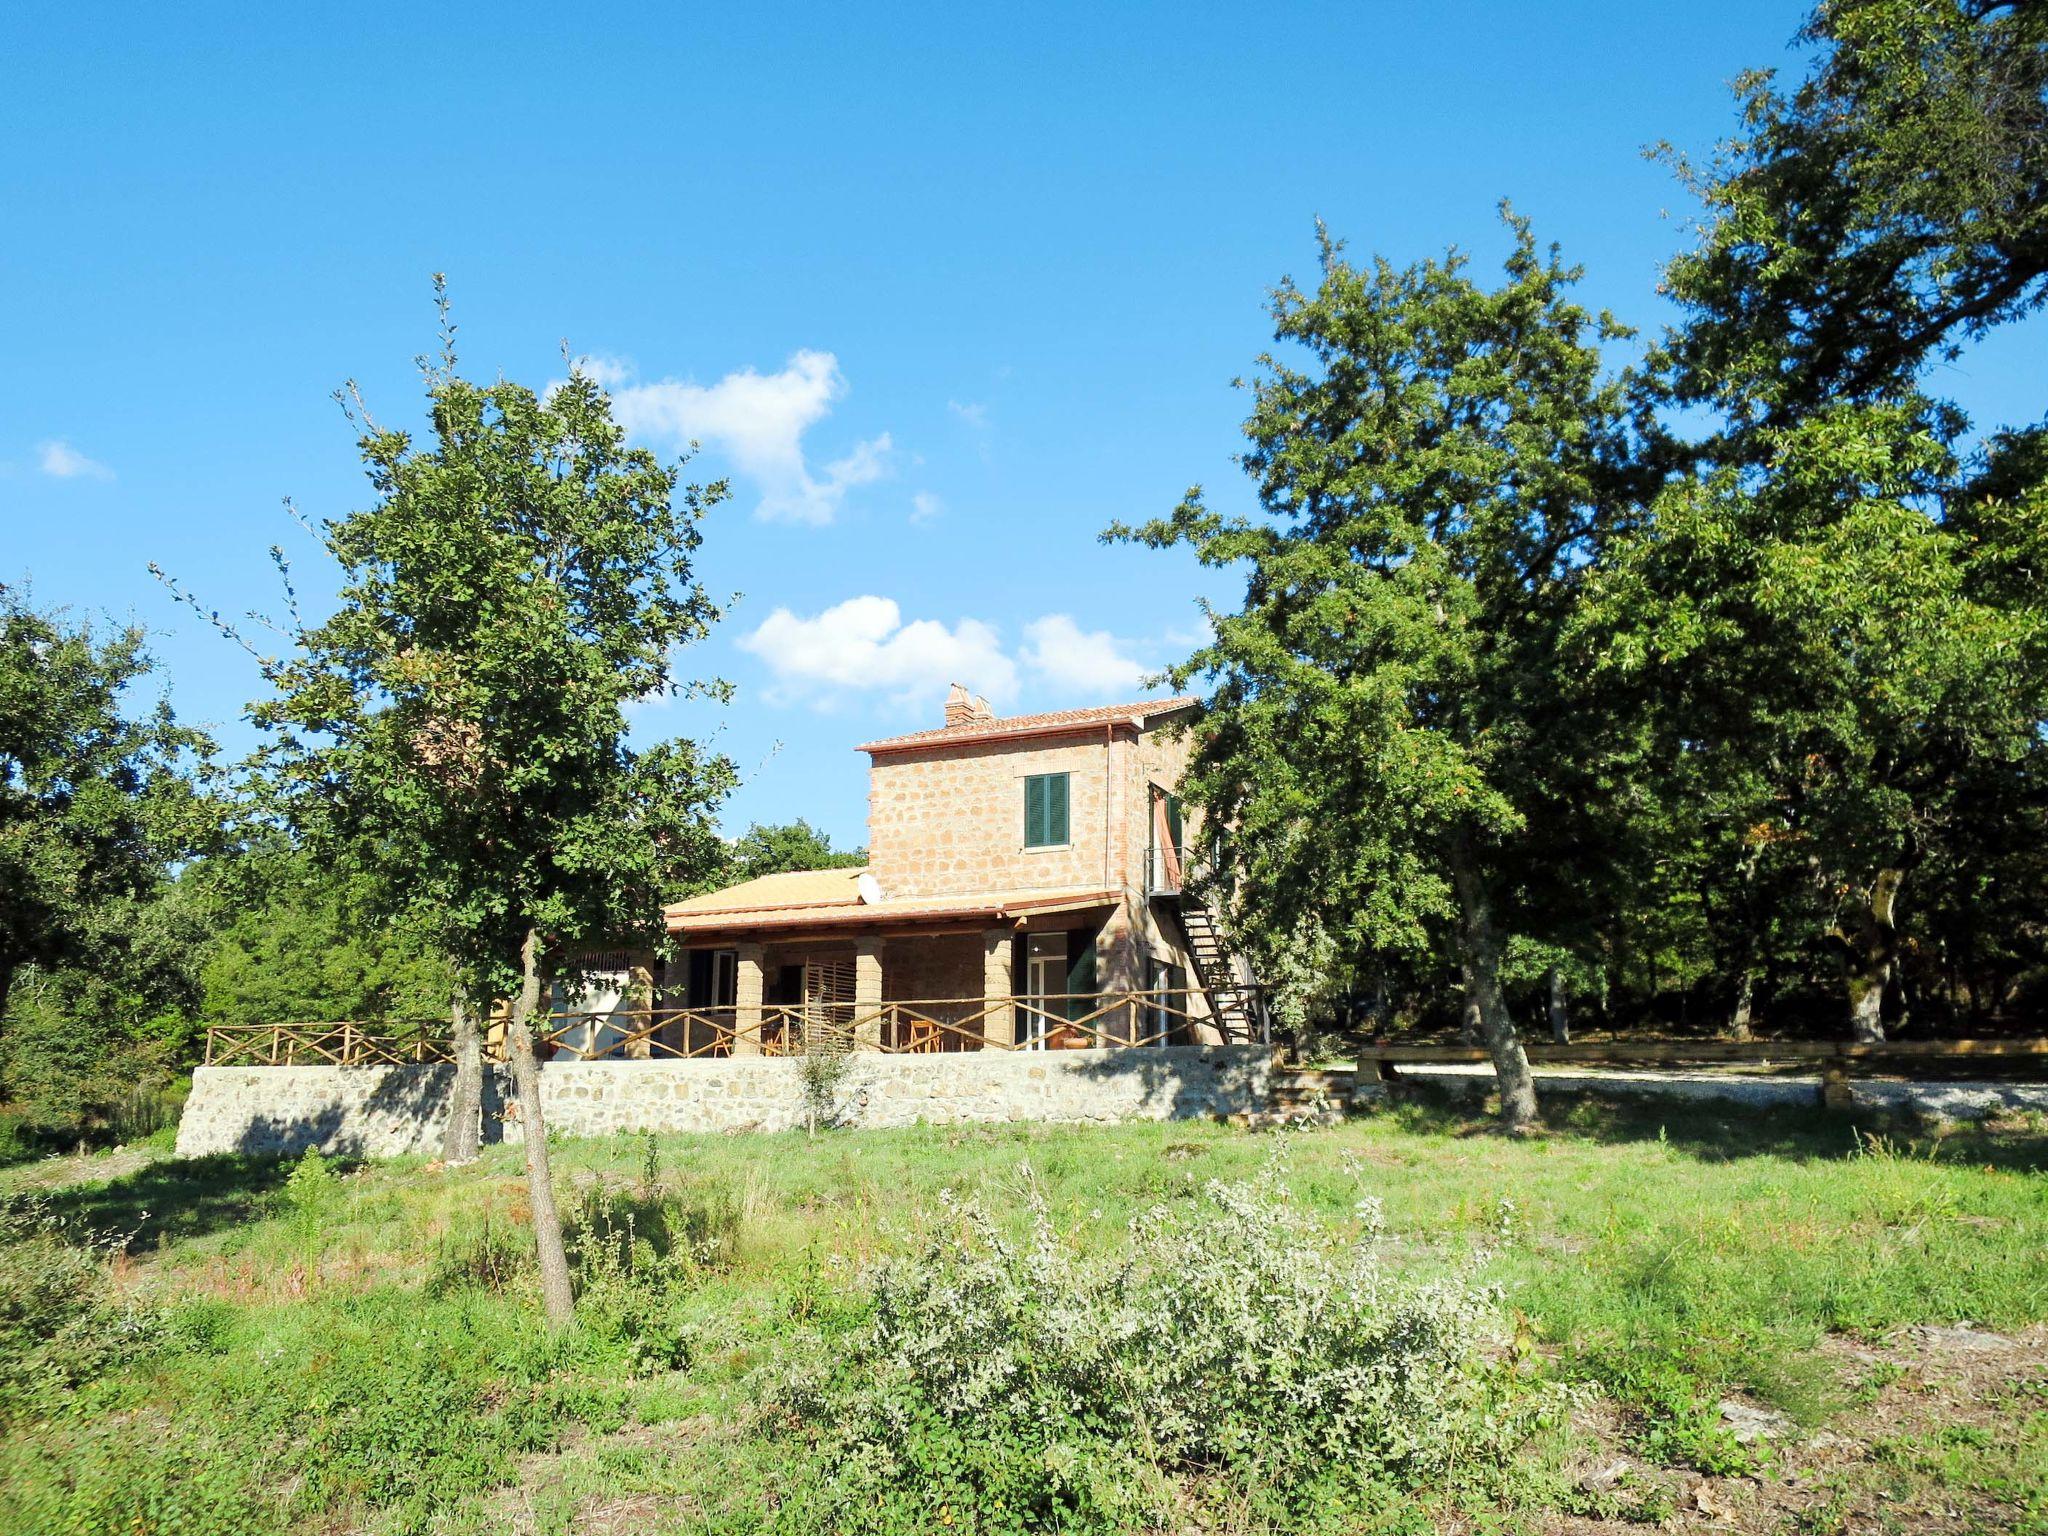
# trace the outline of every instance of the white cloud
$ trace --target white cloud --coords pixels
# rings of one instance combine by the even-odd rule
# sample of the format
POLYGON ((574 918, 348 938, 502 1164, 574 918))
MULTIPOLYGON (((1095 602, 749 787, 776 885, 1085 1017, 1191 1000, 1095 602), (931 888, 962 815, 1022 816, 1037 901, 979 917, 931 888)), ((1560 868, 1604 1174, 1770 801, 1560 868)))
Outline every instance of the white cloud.
POLYGON ((847 692, 879 692, 909 703, 937 696, 954 680, 998 700, 1015 694, 1017 667, 1003 650, 994 627, 967 617, 950 626, 930 618, 904 622, 898 603, 885 597, 865 595, 851 598, 808 618, 781 607, 738 643, 742 649, 762 659, 776 679, 783 697, 803 697, 827 709, 847 692))
POLYGON ((61 440, 48 440, 38 445, 38 462, 42 473, 58 479, 86 478, 109 481, 115 477, 111 468, 82 454, 61 440))
POLYGON ((594 355, 585 355, 575 359, 575 370, 593 381, 607 392, 631 381, 634 371, 632 363, 625 359, 594 355))
POLYGON ((928 523, 944 513, 944 504, 938 496, 927 491, 919 491, 912 496, 912 510, 909 520, 913 525, 928 523))
POLYGON ((988 413, 986 404, 975 402, 963 402, 948 400, 947 409, 958 418, 969 426, 977 430, 985 430, 988 424, 988 413))
POLYGON ((847 491, 886 476, 892 443, 887 432, 861 443, 813 474, 802 439, 846 392, 847 384, 833 353, 805 349, 794 354, 782 370, 766 375, 748 367, 707 386, 677 379, 633 384, 631 370, 615 359, 585 359, 578 364, 611 391, 617 418, 634 434, 667 440, 677 447, 695 440, 720 451, 761 492, 758 517, 817 525, 832 522, 847 491))
POLYGON ((1147 676, 1156 670, 1124 653, 1116 637, 1106 631, 1083 631, 1069 615, 1052 613, 1034 621, 1025 627, 1026 647, 1018 659, 1034 684, 1045 685, 1040 691, 1066 698, 1093 698, 1128 697, 1143 693, 1147 676))

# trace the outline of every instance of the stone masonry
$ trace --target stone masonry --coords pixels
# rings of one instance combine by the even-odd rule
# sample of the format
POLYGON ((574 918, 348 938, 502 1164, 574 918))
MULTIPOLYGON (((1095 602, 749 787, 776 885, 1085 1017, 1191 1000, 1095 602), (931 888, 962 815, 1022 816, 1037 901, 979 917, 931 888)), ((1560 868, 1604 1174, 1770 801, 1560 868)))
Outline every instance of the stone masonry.
POLYGON ((871 770, 869 805, 869 866, 885 893, 897 898, 1086 887, 1111 888, 1123 880, 1116 827, 1135 786, 1119 782, 1101 732, 1078 739, 971 743, 904 754, 877 754, 871 770), (1052 773, 1069 773, 1069 842, 1057 847, 1027 850, 1023 845, 1024 777, 1052 773))
MULTIPOLYGON (((834 1124, 851 1127, 1035 1121, 1067 1124, 1210 1117, 1260 1110, 1269 1102, 1272 1053, 1256 1046, 1195 1046, 1168 1048, 851 1056, 830 1108, 834 1124)), ((438 1152, 453 1068, 431 1065, 387 1067, 201 1067, 176 1138, 181 1157, 234 1152, 293 1156, 309 1147, 331 1154, 375 1157, 438 1152)), ((636 1132, 777 1131, 804 1126, 807 1108, 796 1059, 742 1056, 718 1059, 549 1063, 541 1072, 543 1107, 552 1134, 574 1137, 636 1132)), ((495 1068, 486 1083, 486 1140, 518 1141, 520 1134, 505 1073, 495 1068)))

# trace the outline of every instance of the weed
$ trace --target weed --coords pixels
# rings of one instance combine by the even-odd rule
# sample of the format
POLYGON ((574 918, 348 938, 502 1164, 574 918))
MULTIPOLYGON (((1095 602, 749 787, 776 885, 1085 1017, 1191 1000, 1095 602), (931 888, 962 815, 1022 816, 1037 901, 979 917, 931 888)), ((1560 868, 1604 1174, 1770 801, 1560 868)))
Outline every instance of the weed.
POLYGON ((737 1202, 721 1191, 699 1196, 663 1188, 652 1181, 659 1175, 651 1160, 641 1189, 631 1192, 595 1185, 587 1188, 569 1226, 569 1243, 578 1281, 580 1318, 587 1329, 624 1347, 639 1372, 680 1369, 688 1363, 696 1328, 687 1318, 685 1304, 705 1275, 729 1264, 740 1221, 737 1202))
POLYGON ((524 1283, 536 1264, 531 1236, 501 1221, 487 1208, 481 1227, 458 1234, 444 1234, 438 1241, 426 1286, 429 1295, 444 1296, 463 1289, 478 1289, 503 1295, 524 1283))

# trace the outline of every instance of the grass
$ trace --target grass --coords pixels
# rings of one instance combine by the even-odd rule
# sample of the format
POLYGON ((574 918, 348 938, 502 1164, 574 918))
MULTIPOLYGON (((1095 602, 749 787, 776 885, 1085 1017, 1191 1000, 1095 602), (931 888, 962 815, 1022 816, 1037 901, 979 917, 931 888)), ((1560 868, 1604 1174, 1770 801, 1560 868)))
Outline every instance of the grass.
MULTIPOLYGON (((117 1284, 162 1320, 156 1342, 81 1387, 30 1394, 0 1426, 0 1531, 264 1532, 752 1531, 786 1526, 807 1482, 829 1477, 794 1428, 755 1415, 752 1372, 792 1342, 858 1323, 864 1267, 910 1251, 953 1220, 935 1196, 952 1187, 1021 1222, 1019 1167, 1029 1162, 1059 1228, 1081 1247, 1113 1247, 1139 1210, 1191 1198, 1208 1180, 1248 1177, 1275 1156, 1276 1138, 1208 1124, 970 1129, 662 1139, 653 1149, 635 1138, 562 1143, 556 1169, 572 1190, 664 1191, 637 1219, 663 1221, 684 1260, 663 1337, 611 1316, 550 1338, 533 1304, 518 1153, 501 1147, 460 1171, 405 1160, 352 1169, 248 1159, 169 1160, 56 1188, 43 1197, 76 1224, 129 1235, 117 1284)), ((1415 1105, 1286 1139, 1295 1198, 1341 1223, 1357 1197, 1346 1162, 1363 1162, 1405 1265, 1444 1267, 1490 1236, 1509 1201, 1514 1237, 1492 1269, 1520 1320, 1533 1370, 1595 1389, 1613 1405, 1610 1439, 1647 1480, 1639 1498, 1585 1494, 1573 1469, 1589 1430, 1564 1426, 1528 1451, 1529 1475, 1502 1511, 1462 1511, 1418 1501, 1388 1512, 1383 1529, 1463 1528, 1467 1517, 1533 1530, 1565 1512, 1606 1519, 1658 1518, 1693 1476, 1771 1478, 1775 1451, 1735 1440, 1717 1405, 1738 1394, 1810 1428, 1852 1421, 1933 1378, 1834 1346, 1929 1323, 2011 1333, 2048 1319, 2048 1132, 2025 1126, 1913 1142, 1807 1113, 1564 1110, 1542 1139, 1504 1142, 1452 1110, 1415 1105)), ((1769 1530, 1877 1529, 1849 1511, 1939 1505, 1959 1512, 1947 1527, 2048 1531, 2048 1385, 2001 1383, 1989 1427, 1905 1424, 1769 1530)), ((0 1177, 0 1189, 37 1182, 33 1165, 0 1177)))

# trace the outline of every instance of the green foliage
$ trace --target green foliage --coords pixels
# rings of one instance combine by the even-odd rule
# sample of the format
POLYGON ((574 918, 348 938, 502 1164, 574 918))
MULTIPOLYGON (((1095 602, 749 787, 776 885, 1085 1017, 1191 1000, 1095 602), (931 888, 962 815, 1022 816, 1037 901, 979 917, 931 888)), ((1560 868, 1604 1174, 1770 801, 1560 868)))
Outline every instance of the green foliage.
POLYGON ((458 377, 448 354, 429 376, 430 441, 364 420, 360 447, 377 502, 325 526, 325 544, 344 575, 340 605, 329 619, 300 633, 297 653, 265 664, 276 693, 253 713, 274 734, 267 767, 281 803, 324 861, 370 872, 428 946, 452 958, 473 998, 512 995, 527 934, 543 935, 550 974, 572 965, 580 945, 661 941, 660 901, 720 863, 711 815, 733 781, 732 764, 677 740, 642 749, 627 745, 626 706, 675 691, 674 658, 719 616, 692 574, 701 516, 726 497, 725 485, 678 487, 678 471, 626 443, 600 386, 578 370, 544 397, 509 381, 480 386, 458 377))
MULTIPOLYGON (((480 1536, 530 1504, 540 1529, 569 1529, 600 1507, 679 1509, 708 1531, 804 1533, 877 1528, 882 1508, 846 1509, 841 1439, 767 1405, 762 1388, 808 1358, 814 1382, 861 1387, 847 1362, 874 1338, 878 1270, 907 1271, 936 1249, 943 1272, 893 1294, 927 1297, 942 1334, 974 1332, 945 1311, 944 1286, 989 1259, 983 1238, 931 1198, 946 1187, 986 1214, 1020 1271, 1036 1253, 1036 1222, 1016 1183, 1020 1158, 1035 1168, 1063 1277, 1121 1274, 1141 1252, 1166 1267, 1184 1250, 1133 1244, 1156 1210, 1207 1232, 1210 1183, 1256 1180, 1274 1153, 1271 1138, 1187 1123, 1101 1127, 929 1127, 838 1138, 815 1150, 802 1137, 662 1137, 654 1164, 641 1138, 561 1142, 554 1153, 567 1186, 608 1191, 612 1234, 654 1247, 647 1201, 685 1212, 659 1221, 700 1256, 636 1300, 653 1333, 595 1322, 549 1337, 525 1284, 449 1273, 442 1261, 494 1231, 515 1264, 532 1248, 514 1205, 519 1148, 491 1147, 475 1165, 429 1172, 410 1158, 351 1172, 307 1242, 279 1189, 293 1165, 245 1158, 171 1162, 64 1189, 46 1201, 71 1229, 136 1229, 144 1287, 163 1307, 161 1340, 35 1395, 0 1431, 0 1530, 79 1530, 294 1531, 315 1525, 480 1536)), ((1681 1466, 1724 1465, 1712 1404, 1740 1392, 1817 1427, 1885 1383, 1817 1341, 1843 1331, 1882 1351, 1892 1329, 1964 1319, 2008 1335, 2048 1316, 2040 1129, 1962 1130, 1940 1142, 1849 1138, 1838 1119, 1675 1105, 1636 1110, 1559 1102, 1541 1143, 1473 1137, 1470 1119, 1416 1106, 1291 1138, 1284 1191, 1331 1285, 1351 1271, 1362 1161, 1394 1234, 1370 1251, 1396 1285, 1428 1285, 1480 1245, 1518 1318, 1492 1379, 1520 1415, 1554 1385, 1610 1393, 1634 1442, 1681 1466), (1516 1203, 1512 1242, 1499 1242, 1500 1200, 1516 1203)), ((1070 1438, 1085 1453, 1057 1473, 1096 1479, 1058 1509, 1173 1508, 1177 1524, 1237 1536, 1545 1524, 1545 1510, 1588 1505, 1544 1470, 1589 1453, 1570 1424, 1544 1425, 1495 1484, 1482 1455, 1467 1493, 1372 1482, 1333 1456, 1320 1483, 1199 1472, 1162 1482, 1127 1416, 1070 1438)), ((904 1447, 928 1493, 888 1504, 927 1529, 972 1522, 981 1485, 1019 1511, 1055 1484, 1023 1451, 1052 1437, 1030 1429, 1014 1452, 912 1395, 897 1407, 921 1415, 904 1447)), ((1985 1447, 1905 1444, 1876 1468, 1961 1497, 2005 1479, 2014 1520, 2040 1492, 2043 1441, 2029 1430, 1985 1447)), ((1054 1289, 1024 1315, 1035 1359, 1065 1359, 1102 1317, 1099 1292, 1054 1289)), ((1169 1315, 1199 1356, 1237 1292, 1215 1288, 1169 1315)), ((1586 1511, 1657 1510, 1657 1474, 1586 1511)), ((1238 1416, 1276 1377, 1218 1386, 1238 1416)), ((1165 1343, 1117 1345, 1117 1359, 1183 1356, 1165 1343)), ((1277 1272, 1256 1254, 1231 1274, 1277 1272)), ((2039 1393, 2012 1408, 2022 1429, 2039 1393)), ((1283 1308, 1273 1337, 1297 1336, 1283 1308)))
POLYGON ((1502 1120, 1519 1130, 1535 1118, 1534 1092, 1499 988, 1502 945, 1516 928, 1567 943, 1599 886, 1609 844, 1602 767, 1614 754, 1602 708, 1573 685, 1559 648, 1588 571, 1629 511, 1634 474, 1623 384, 1605 374, 1599 346, 1627 333, 1571 300, 1579 272, 1538 248, 1528 223, 1503 210, 1513 244, 1497 288, 1475 283, 1459 253, 1399 270, 1383 260, 1355 267, 1325 233, 1314 291, 1283 282, 1273 300, 1276 337, 1291 350, 1262 358, 1242 462, 1259 487, 1261 520, 1215 515, 1195 488, 1170 518, 1105 536, 1191 549, 1201 564, 1246 570, 1239 611, 1210 614, 1212 639, 1170 673, 1177 686, 1210 685, 1183 791, 1226 835, 1217 885, 1229 893, 1233 928, 1265 955, 1318 933, 1341 968, 1372 975, 1449 948, 1466 978, 1503 1082, 1502 1120))
POLYGON ((119 1296, 109 1273, 122 1241, 100 1237, 33 1197, 0 1199, 0 1419, 32 1410, 147 1348, 157 1333, 157 1320, 149 1310, 119 1296))
POLYGON ((1480 1356, 1497 1323, 1498 1298, 1467 1271, 1425 1282, 1396 1276, 1373 1251, 1381 1235, 1378 1201, 1361 1197, 1351 1232, 1332 1232, 1294 1206, 1277 1164, 1248 1184, 1212 1183, 1193 1210, 1153 1209, 1134 1220, 1128 1250, 1104 1261, 1078 1258, 1050 1226, 1042 1193, 1027 1185, 1033 1231, 1019 1243, 975 1206, 958 1207, 962 1232, 875 1276, 873 1323, 835 1348, 813 1343, 784 1399, 793 1415, 829 1427, 828 1454, 846 1469, 833 1491, 830 1523, 846 1529, 1120 1530, 1171 1518, 1173 1491, 1184 1477, 1214 1473, 1298 1513, 1335 1498, 1352 1508, 1373 1489, 1413 1490, 1445 1480, 1483 1486, 1532 1426, 1540 1393, 1510 1406, 1503 1380, 1480 1356))
POLYGON ((107 637, 31 608, 24 593, 0 584, 0 1009, 23 966, 59 966, 106 933, 95 922, 108 907, 148 895, 160 885, 170 864, 203 846, 218 821, 192 777, 212 751, 205 735, 178 724, 166 703, 132 719, 122 697, 153 670, 138 627, 107 637))
POLYGON ((275 854, 259 888, 214 939, 200 972, 202 1017, 231 1022, 339 1020, 445 1021, 451 989, 449 968, 418 927, 390 919, 382 910, 388 905, 366 874, 331 876, 301 854, 275 854))
POLYGON ((1790 92, 1780 92, 1771 71, 1753 70, 1736 82, 1742 129, 1704 168, 1678 162, 1708 214, 1700 244, 1670 264, 1667 290, 1690 314, 1665 347, 1678 400, 1711 403, 1726 414, 1731 434, 1720 446, 1751 459, 1765 446, 1755 429, 1792 426, 1808 411, 1836 402, 1883 403, 1909 393, 1929 363, 1955 358, 1962 342, 2039 305, 2048 289, 2048 21, 2037 6, 2004 0, 1823 0, 1802 33, 1820 51, 1812 69, 1790 92))
POLYGON ((1731 965, 1745 974, 1792 935, 1813 947, 1825 930, 1844 960, 1853 1026, 1872 1032, 1903 957, 1898 925, 1927 878, 1948 892, 2040 827, 2048 719, 2048 589, 2038 576, 2048 512, 2034 432, 1995 434, 1984 466, 1974 465, 1962 412, 1922 391, 1965 342, 2036 307, 2048 291, 2048 30, 2037 8, 1940 0, 1839 0, 1816 11, 1805 36, 1821 50, 1811 72, 1787 95, 1763 72, 1740 82, 1744 128, 1705 169, 1683 168, 1707 209, 1697 246, 1671 262, 1667 287, 1685 315, 1654 355, 1641 389, 1645 412, 1704 405, 1712 412, 1698 442, 1667 426, 1654 434, 1646 464, 1668 477, 1646 516, 1596 569, 1575 640, 1584 665, 1634 702, 1657 742, 1638 776, 1666 834, 1667 860, 1703 889, 1731 965))
POLYGON ((708 1276, 729 1265, 740 1222, 736 1204, 718 1192, 704 1196, 650 1182, 631 1192, 598 1185, 587 1189, 571 1223, 570 1247, 577 1274, 579 1323, 589 1333, 621 1349, 636 1371, 647 1373, 687 1368, 699 1329, 689 1316, 689 1305, 708 1276))
POLYGON ((29 1144, 76 1141, 140 1083, 157 1087, 178 1067, 187 1035, 182 1012, 191 1002, 191 955, 205 928, 204 911, 174 867, 219 842, 223 812, 209 790, 211 742, 177 721, 166 704, 135 712, 129 698, 145 686, 154 668, 137 627, 106 634, 31 607, 25 593, 0 584, 0 1099, 7 1126, 0 1139, 29 1144))
POLYGON ((851 1037, 842 1032, 813 1027, 797 1064, 797 1075, 804 1104, 807 1128, 814 1133, 819 1128, 830 1128, 838 1122, 841 1090, 855 1068, 851 1037))
POLYGON ((868 858, 865 848, 843 851, 833 849, 828 835, 801 819, 785 824, 754 824, 731 845, 728 878, 733 883, 779 872, 864 866, 868 858))
POLYGON ((1173 673, 1178 684, 1213 675, 1217 686, 1195 734, 1197 757, 1186 789, 1227 825, 1240 913, 1282 931, 1318 915, 1350 949, 1427 949, 1435 924, 1456 911, 1450 849, 1461 841, 1507 858, 1550 792, 1568 741, 1539 730, 1558 687, 1552 645, 1586 555, 1613 512, 1613 471, 1624 446, 1619 388, 1601 378, 1597 341, 1621 333, 1569 301, 1576 272, 1539 253, 1526 221, 1508 218, 1515 243, 1501 288, 1485 290, 1466 276, 1460 255, 1398 271, 1384 262, 1355 268, 1325 236, 1320 287, 1309 293, 1283 283, 1273 304, 1277 336, 1309 354, 1306 370, 1269 358, 1257 384, 1245 458, 1268 518, 1260 524, 1217 516, 1194 491, 1170 519, 1110 535, 1191 548, 1205 565, 1249 567, 1242 611, 1214 616, 1214 639, 1173 673))
POLYGON ((441 1237, 426 1284, 429 1295, 444 1296, 469 1288, 504 1294, 529 1281, 534 1259, 532 1239, 487 1211, 483 1224, 475 1230, 441 1237))
POLYGON ((1211 684, 1188 795, 1232 831, 1224 870, 1240 933, 1271 967, 1326 941, 1333 971, 1438 1020, 1461 984, 1486 1008, 1493 968, 1469 927, 1476 892, 1512 943, 1563 953, 1625 1009, 1687 1019, 1794 1011, 1839 965, 1859 1033, 1919 1015, 2039 1011, 2029 991, 2048 970, 2048 787, 2048 428, 1971 422, 1931 389, 1968 344, 2040 308, 2048 288, 2048 12, 2003 0, 1828 0, 1802 31, 1811 66, 1790 88, 1759 70, 1738 82, 1742 126, 1703 166, 1673 156, 1704 209, 1696 243, 1665 274, 1681 317, 1633 376, 1604 381, 1595 347, 1615 333, 1565 302, 1570 273, 1539 261, 1523 227, 1503 287, 1479 290, 1450 262, 1353 269, 1326 240, 1319 286, 1276 290, 1276 333, 1291 354, 1264 362, 1246 432, 1265 520, 1219 518, 1193 493, 1172 517, 1122 534, 1248 571, 1244 600, 1174 678, 1211 684))

